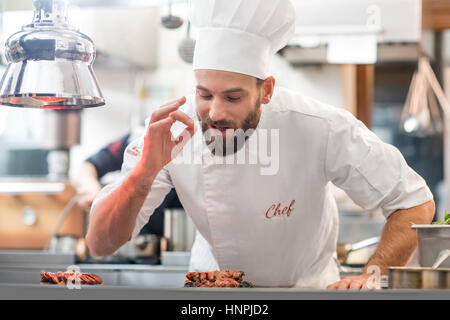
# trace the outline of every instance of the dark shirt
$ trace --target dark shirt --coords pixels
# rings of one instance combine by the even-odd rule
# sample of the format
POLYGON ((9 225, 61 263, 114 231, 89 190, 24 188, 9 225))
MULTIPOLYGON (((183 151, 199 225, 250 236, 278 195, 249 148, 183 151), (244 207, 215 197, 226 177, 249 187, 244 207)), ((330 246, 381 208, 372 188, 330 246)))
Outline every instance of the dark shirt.
MULTIPOLYGON (((129 134, 112 143, 103 148, 95 154, 85 160, 95 167, 99 179, 100 179, 109 172, 120 170, 122 166, 124 153, 130 138, 130 134, 129 134)), ((150 218, 148 223, 141 230, 140 234, 155 234, 161 236, 163 235, 164 211, 165 208, 183 208, 174 189, 172 189, 165 198, 161 205, 158 207, 150 218)))

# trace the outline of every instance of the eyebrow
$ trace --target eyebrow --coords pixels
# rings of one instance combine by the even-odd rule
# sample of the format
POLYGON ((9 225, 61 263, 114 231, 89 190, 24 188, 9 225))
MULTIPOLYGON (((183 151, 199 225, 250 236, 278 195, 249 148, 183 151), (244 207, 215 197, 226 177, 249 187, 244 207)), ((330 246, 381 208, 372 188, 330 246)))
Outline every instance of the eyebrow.
MULTIPOLYGON (((242 88, 237 87, 235 88, 228 89, 222 92, 223 93, 231 93, 242 92, 246 91, 242 88)), ((208 91, 209 93, 209 89, 206 88, 200 85, 197 85, 196 88, 203 91, 208 91)))
POLYGON ((238 88, 233 88, 223 91, 223 93, 233 93, 246 91, 244 89, 240 88, 236 87, 238 88))

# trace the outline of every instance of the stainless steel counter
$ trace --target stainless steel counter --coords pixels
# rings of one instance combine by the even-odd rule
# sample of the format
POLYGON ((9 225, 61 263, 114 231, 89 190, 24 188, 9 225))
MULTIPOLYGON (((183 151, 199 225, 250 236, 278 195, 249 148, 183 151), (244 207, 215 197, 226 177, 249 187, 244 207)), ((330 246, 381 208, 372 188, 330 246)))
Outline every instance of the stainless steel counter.
POLYGON ((238 288, 234 289, 196 288, 147 288, 137 287, 99 286, 95 287, 83 286, 79 289, 69 289, 65 286, 47 285, 0 284, 0 299, 44 299, 61 300, 94 299, 155 300, 256 300, 260 301, 267 300, 358 300, 450 300, 450 290, 437 290, 433 291, 421 290, 385 290, 370 292, 348 291, 335 291, 285 288, 238 288))
MULTIPOLYGON (((187 266, 138 265, 121 264, 77 264, 81 272, 92 273, 100 276, 108 286, 128 286, 133 287, 135 286, 157 288, 176 288, 181 286, 185 280, 185 275, 188 270, 187 266)), ((40 280, 40 271, 43 270, 50 272, 67 271, 67 265, 47 264, 49 265, 38 264, 34 266, 26 265, 4 265, 0 266, 0 284, 20 284, 27 285, 39 284, 40 280)))
POLYGON ((293 288, 253 288, 223 289, 182 288, 188 266, 137 265, 95 264, 79 264, 80 271, 93 273, 102 277, 105 282, 105 286, 83 286, 79 289, 70 289, 66 286, 48 285, 40 285, 40 269, 53 272, 66 270, 67 265, 16 265, 3 264, 0 268, 0 299, 119 299, 204 300, 277 300, 330 299, 381 300, 404 299, 412 300, 417 299, 450 300, 450 290, 437 290, 433 291, 419 290, 384 290, 372 292, 336 291, 303 289, 293 288))

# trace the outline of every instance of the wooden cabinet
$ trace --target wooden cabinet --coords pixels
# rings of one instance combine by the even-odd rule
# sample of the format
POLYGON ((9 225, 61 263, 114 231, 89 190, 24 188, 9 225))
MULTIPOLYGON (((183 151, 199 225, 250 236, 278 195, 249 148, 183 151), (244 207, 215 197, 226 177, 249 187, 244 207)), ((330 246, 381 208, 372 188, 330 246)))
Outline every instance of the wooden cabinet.
POLYGON ((445 30, 450 28, 450 0, 422 0, 422 23, 423 29, 439 31, 445 30))
MULTIPOLYGON (((69 186, 66 186, 65 191, 58 194, 26 194, 14 195, 0 194, 0 249, 43 249, 47 243, 59 218, 65 207, 76 194, 75 190, 69 186), (36 213, 36 222, 31 225, 24 224, 23 213, 25 208, 30 208, 36 213)), ((59 234, 68 234, 78 236, 84 236, 84 211, 76 205, 70 212, 61 227, 59 234)))
POLYGON ((372 122, 373 97, 374 95, 374 65, 342 65, 342 77, 344 101, 345 108, 352 113, 369 128, 371 128, 372 122))

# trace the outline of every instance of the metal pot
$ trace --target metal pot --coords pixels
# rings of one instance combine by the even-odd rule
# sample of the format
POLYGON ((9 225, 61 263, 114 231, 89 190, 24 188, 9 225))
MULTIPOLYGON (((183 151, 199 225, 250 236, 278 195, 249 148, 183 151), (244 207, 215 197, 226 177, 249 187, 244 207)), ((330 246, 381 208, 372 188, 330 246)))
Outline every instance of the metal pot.
POLYGON ((389 267, 389 288, 396 289, 450 289, 450 268, 440 268, 450 256, 450 250, 446 249, 441 251, 433 262, 431 267, 389 267))
POLYGON ((415 268, 405 267, 389 267, 389 288, 392 289, 450 289, 450 268, 442 268, 436 269, 419 267, 415 268))
MULTIPOLYGON (((420 266, 425 267, 432 267, 432 266, 442 251, 450 248, 450 225, 432 225, 429 224, 425 225, 412 225, 412 229, 417 230, 418 245, 419 259, 420 266)), ((450 259, 448 259, 443 263, 442 263, 441 267, 446 268, 450 268, 450 259)))
POLYGON ((124 244, 121 248, 119 248, 115 255, 120 260, 124 262, 140 263, 151 264, 155 264, 159 263, 160 257, 160 237, 153 234, 148 234, 146 235, 140 235, 124 244))
POLYGON ((53 253, 57 253, 72 254, 76 255, 77 262, 84 262, 87 258, 87 246, 84 238, 72 235, 54 235, 50 240, 48 246, 48 251, 53 253))
POLYGON ((164 212, 164 237, 167 242, 165 248, 166 251, 190 251, 192 247, 195 237, 196 233, 196 229, 190 217, 186 213, 183 209, 166 209, 164 212))

